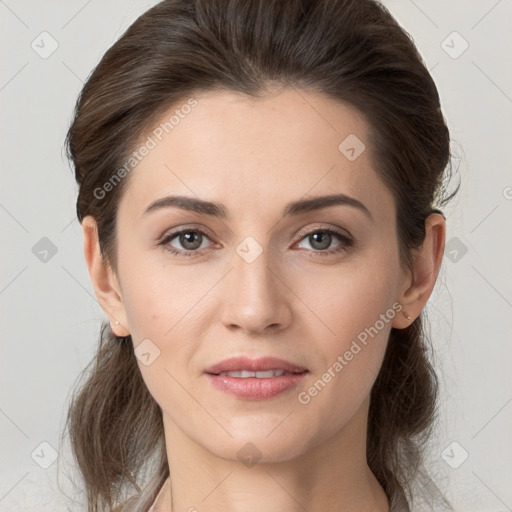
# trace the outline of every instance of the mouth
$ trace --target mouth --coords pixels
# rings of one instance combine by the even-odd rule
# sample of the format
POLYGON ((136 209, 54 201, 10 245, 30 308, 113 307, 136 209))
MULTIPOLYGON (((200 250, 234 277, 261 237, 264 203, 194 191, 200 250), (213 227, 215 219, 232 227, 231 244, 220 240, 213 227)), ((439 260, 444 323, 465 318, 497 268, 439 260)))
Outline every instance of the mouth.
POLYGON ((295 388, 310 370, 285 360, 271 357, 265 357, 257 359, 252 359, 245 357, 239 357, 224 360, 208 368, 205 372, 206 376, 216 389, 243 400, 263 400, 268 399, 295 388))
POLYGON ((280 377, 284 375, 295 375, 295 373, 286 371, 282 369, 274 369, 276 370, 258 371, 243 370, 239 371, 228 371, 219 373, 218 375, 244 379, 249 378, 256 378, 260 379, 269 378, 280 377))

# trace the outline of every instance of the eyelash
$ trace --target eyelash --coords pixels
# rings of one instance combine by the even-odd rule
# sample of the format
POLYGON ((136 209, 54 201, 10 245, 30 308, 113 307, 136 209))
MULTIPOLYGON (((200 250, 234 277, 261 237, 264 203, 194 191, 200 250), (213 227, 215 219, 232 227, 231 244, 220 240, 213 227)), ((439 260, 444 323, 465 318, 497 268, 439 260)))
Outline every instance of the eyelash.
MULTIPOLYGON (((305 233, 300 233, 301 237, 298 242, 299 242, 311 235, 318 233, 325 233, 331 235, 335 235, 341 242, 335 249, 315 250, 306 250, 310 256, 328 256, 334 254, 345 252, 354 245, 354 240, 345 234, 337 230, 330 228, 319 228, 305 233)), ((171 233, 164 237, 158 245, 163 246, 166 251, 174 255, 185 258, 198 256, 199 254, 198 250, 179 250, 169 245, 172 240, 181 234, 186 233, 198 233, 209 239, 208 235, 201 230, 200 229, 185 229, 171 233)))

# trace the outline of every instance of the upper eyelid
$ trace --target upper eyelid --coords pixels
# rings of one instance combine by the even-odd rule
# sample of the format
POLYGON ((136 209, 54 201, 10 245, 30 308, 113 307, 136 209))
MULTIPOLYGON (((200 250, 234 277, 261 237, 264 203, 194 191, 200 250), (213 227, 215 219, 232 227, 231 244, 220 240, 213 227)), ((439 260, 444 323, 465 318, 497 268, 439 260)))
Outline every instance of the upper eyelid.
POLYGON ((162 241, 171 238, 173 238, 178 235, 185 232, 198 232, 211 238, 211 236, 206 229, 197 227, 193 227, 185 226, 186 227, 181 227, 167 231, 158 239, 162 241))
POLYGON ((352 240, 354 238, 346 229, 340 228, 317 226, 318 227, 308 228, 303 230, 299 230, 296 236, 300 236, 300 240, 306 236, 316 232, 322 231, 331 232, 339 236, 348 238, 352 240))

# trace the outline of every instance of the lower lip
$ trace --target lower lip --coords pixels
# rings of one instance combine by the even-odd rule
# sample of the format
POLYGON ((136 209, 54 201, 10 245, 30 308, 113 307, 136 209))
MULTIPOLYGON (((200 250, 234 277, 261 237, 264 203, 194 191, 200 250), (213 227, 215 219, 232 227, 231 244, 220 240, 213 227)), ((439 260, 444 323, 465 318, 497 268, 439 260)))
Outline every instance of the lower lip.
POLYGON ((214 386, 218 389, 241 399, 250 400, 263 400, 271 398, 295 387, 305 377, 307 371, 300 373, 283 375, 279 377, 265 378, 241 378, 208 374, 207 376, 214 386))

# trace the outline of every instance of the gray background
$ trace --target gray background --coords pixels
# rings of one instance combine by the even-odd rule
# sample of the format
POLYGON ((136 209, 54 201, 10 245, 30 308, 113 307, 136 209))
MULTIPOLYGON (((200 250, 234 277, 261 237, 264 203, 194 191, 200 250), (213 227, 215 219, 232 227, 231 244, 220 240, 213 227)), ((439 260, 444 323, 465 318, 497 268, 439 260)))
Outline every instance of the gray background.
MULTIPOLYGON (((95 300, 83 257, 81 228, 75 217, 76 186, 63 152, 63 143, 76 98, 84 81, 103 54, 138 15, 157 2, 128 0, 50 1, 0 0, 1 67, 0 74, 0 104, 2 113, 0 215, 2 242, 0 280, 1 333, 0 382, 0 511, 79 511, 82 492, 70 483, 73 470, 67 450, 60 450, 62 469, 57 475, 57 452, 69 393, 77 377, 93 355, 103 314, 95 300), (76 501, 64 501, 59 494, 57 481, 76 501), (48 56, 53 44, 59 46, 48 56)), ((439 486, 446 491, 458 511, 512 511, 512 373, 512 283, 510 266, 512 214, 511 138, 512 134, 511 0, 384 0, 385 4, 414 39, 438 86, 453 142, 454 166, 458 168, 463 184, 457 199, 445 211, 448 218, 447 248, 439 281, 428 306, 442 384, 441 422, 429 456, 439 486)))

